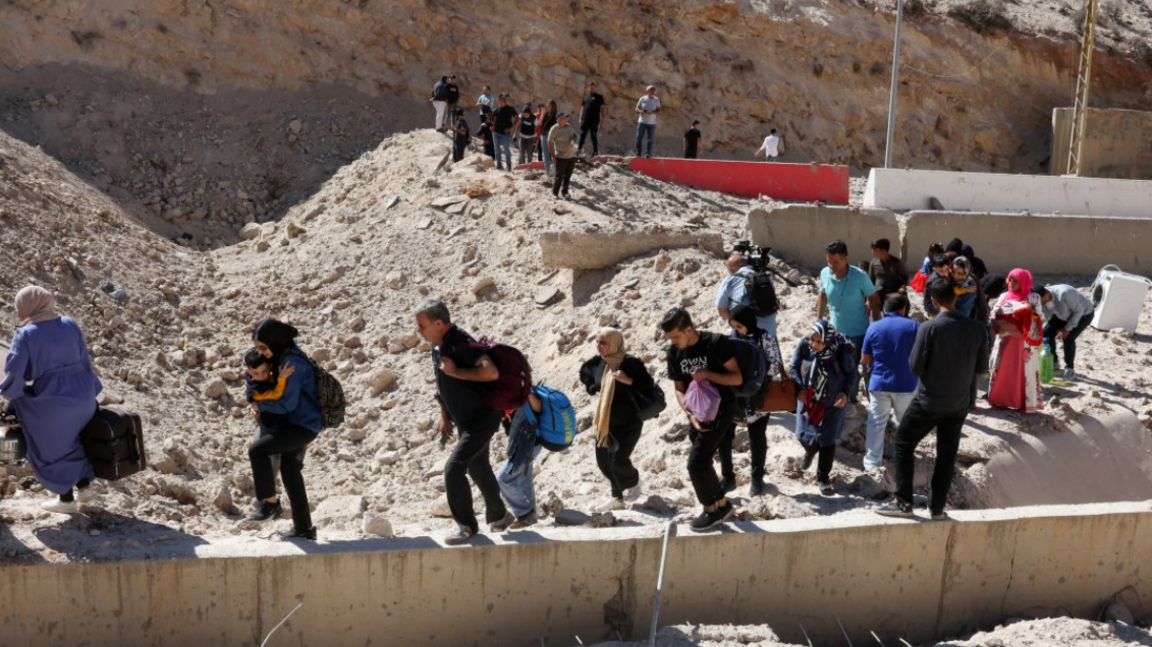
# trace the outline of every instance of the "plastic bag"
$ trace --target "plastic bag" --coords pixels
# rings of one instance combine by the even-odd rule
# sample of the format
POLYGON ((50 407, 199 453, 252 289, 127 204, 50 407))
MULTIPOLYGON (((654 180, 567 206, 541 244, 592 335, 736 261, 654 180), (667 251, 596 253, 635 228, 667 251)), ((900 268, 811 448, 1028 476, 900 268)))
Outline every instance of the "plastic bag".
POLYGON ((707 380, 693 380, 687 389, 684 398, 685 406, 691 414, 695 416, 700 423, 706 424, 716 420, 721 401, 721 397, 717 387, 707 380))

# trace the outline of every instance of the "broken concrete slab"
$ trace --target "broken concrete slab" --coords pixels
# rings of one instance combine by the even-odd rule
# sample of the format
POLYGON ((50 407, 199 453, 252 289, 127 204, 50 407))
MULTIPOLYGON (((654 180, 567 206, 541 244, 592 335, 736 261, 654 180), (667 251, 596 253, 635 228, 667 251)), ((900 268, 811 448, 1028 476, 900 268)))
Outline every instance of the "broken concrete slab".
POLYGON ((588 270, 609 268, 629 258, 659 249, 693 247, 698 247, 719 256, 723 254, 723 238, 719 232, 636 232, 618 231, 614 232, 552 232, 541 235, 539 239, 544 265, 551 267, 588 270))

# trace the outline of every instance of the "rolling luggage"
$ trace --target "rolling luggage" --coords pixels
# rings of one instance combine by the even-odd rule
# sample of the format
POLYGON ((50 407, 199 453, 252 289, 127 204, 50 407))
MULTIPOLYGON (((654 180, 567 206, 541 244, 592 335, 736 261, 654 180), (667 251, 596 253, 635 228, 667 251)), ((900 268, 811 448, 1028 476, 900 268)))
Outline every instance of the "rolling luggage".
POLYGON ((146 468, 146 462, 140 415, 99 407, 94 417, 81 432, 81 442, 97 478, 113 481, 138 473, 146 468))

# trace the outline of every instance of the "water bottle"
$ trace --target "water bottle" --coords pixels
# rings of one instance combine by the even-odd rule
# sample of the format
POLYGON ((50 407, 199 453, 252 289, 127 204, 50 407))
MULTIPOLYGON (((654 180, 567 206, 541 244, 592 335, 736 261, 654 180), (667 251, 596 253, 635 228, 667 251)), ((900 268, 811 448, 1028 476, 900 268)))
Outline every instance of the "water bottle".
POLYGON ((1054 356, 1048 343, 1044 343, 1041 350, 1039 371, 1040 375, 1040 382, 1043 384, 1050 384, 1054 376, 1054 356))

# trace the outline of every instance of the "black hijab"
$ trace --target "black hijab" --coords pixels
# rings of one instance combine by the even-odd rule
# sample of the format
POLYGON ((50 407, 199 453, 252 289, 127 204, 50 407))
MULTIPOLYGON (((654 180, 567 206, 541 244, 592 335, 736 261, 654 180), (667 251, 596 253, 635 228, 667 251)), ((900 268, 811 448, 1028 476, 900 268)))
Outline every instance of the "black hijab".
POLYGON ((757 317, 751 307, 746 305, 740 304, 731 309, 729 317, 730 321, 734 320, 742 325, 747 331, 746 336, 757 340, 764 333, 758 325, 757 317))
POLYGON ((295 340, 299 333, 293 326, 274 319, 264 319, 257 324, 253 333, 253 339, 262 342, 273 352, 273 367, 277 366, 284 352, 289 349, 295 347, 295 340))

